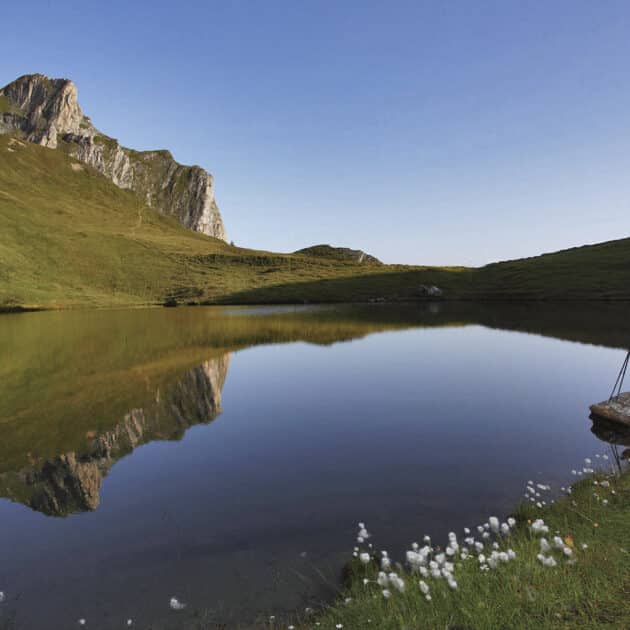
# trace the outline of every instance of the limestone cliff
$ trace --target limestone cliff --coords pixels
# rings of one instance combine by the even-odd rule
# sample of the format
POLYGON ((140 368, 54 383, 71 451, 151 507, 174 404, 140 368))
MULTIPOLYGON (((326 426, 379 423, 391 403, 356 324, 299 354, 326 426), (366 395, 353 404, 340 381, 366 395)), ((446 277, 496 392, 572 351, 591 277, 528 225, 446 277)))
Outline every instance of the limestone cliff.
POLYGON ((116 462, 142 444, 156 440, 179 440, 188 428, 196 424, 210 422, 221 413, 221 394, 229 364, 230 355, 226 354, 219 358, 209 360, 191 371, 164 392, 156 391, 154 403, 143 408, 131 409, 112 430, 89 437, 85 450, 81 452, 68 452, 46 461, 36 463, 21 470, 8 472, 0 475, 0 495, 25 504, 35 510, 51 516, 66 516, 73 513, 94 510, 98 507, 100 500, 100 489, 103 479, 116 462))
POLYGON ((149 205, 162 214, 176 217, 185 227, 226 241, 226 234, 222 218, 215 200, 212 176, 199 166, 184 166, 176 162, 168 151, 137 151, 121 146, 118 141, 99 132, 82 112, 77 99, 77 89, 73 82, 65 79, 51 79, 43 75, 35 74, 20 77, 0 90, 0 133, 14 133, 29 141, 51 148, 65 150, 77 159, 92 166, 120 187, 134 191, 149 205))

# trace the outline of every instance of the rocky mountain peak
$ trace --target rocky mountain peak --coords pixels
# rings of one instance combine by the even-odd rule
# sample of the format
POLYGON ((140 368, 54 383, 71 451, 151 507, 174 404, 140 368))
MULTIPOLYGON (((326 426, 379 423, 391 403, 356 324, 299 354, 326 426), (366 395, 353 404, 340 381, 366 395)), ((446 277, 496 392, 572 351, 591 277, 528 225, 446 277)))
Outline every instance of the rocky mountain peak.
POLYGON ((202 168, 185 166, 176 162, 168 151, 135 151, 121 146, 117 140, 100 132, 83 113, 79 105, 76 85, 68 79, 53 79, 41 74, 29 74, 18 78, 0 90, 0 133, 11 133, 31 142, 51 148, 64 150, 77 159, 95 168, 119 187, 134 191, 149 205, 162 214, 177 217, 183 225, 195 231, 224 240, 228 239, 222 218, 214 197, 214 186, 212 176, 202 168))
POLYGON ((8 113, 13 116, 4 116, 4 123, 8 132, 17 127, 25 133, 27 140, 55 149, 58 144, 58 136, 69 133, 79 133, 82 123, 87 127, 86 120, 78 103, 77 89, 74 83, 67 79, 52 79, 40 74, 23 75, 0 90, 0 96, 4 97, 13 111, 8 113))

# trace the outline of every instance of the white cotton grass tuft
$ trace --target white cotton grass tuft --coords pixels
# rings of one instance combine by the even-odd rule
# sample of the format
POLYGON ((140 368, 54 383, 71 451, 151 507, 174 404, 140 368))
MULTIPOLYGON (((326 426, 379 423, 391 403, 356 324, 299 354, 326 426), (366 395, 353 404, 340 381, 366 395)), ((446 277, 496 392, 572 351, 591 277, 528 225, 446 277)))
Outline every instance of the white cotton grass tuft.
POLYGON ((0 604, 4 602, 6 598, 5 593, 2 591, 0 591, 0 604))
POLYGON ((390 599, 391 597, 391 593, 388 589, 384 589, 383 591, 382 589, 382 594, 385 599, 390 599))
POLYGON ((171 609, 176 611, 180 611, 186 608, 187 604, 184 603, 179 601, 176 597, 171 597, 169 604, 171 609))
POLYGON ((543 519, 537 519, 531 524, 531 529, 534 534, 549 534, 549 527, 544 523, 543 519))
POLYGON ((85 618, 81 618, 76 622, 81 626, 85 626, 86 624, 86 620, 85 618))
POLYGON ((367 565, 370 561, 370 557, 369 553, 365 552, 364 552, 359 555, 359 560, 360 560, 362 564, 367 565))
POLYGON ((499 533, 500 527, 500 523, 498 518, 492 515, 489 519, 488 524, 490 529, 494 534, 499 533))
POLYGON ((429 594, 430 590, 428 585, 425 581, 421 580, 419 582, 419 587, 422 593, 425 595, 429 594))
POLYGON ((403 579, 399 577, 396 573, 393 572, 388 575, 389 583, 400 592, 404 592, 405 588, 405 583, 403 579))
POLYGON ((548 556, 548 557, 541 553, 537 555, 538 560, 542 563, 543 566, 551 568, 558 566, 556 561, 552 556, 548 556))

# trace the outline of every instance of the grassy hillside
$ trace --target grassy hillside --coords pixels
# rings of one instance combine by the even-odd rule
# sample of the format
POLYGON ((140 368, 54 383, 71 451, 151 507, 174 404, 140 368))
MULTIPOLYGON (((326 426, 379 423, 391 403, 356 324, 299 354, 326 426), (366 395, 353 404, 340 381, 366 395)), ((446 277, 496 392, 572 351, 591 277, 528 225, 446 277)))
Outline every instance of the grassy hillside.
POLYGON ((435 284, 443 288, 445 298, 491 298, 630 299, 630 239, 476 269, 364 265, 328 257, 246 250, 186 230, 173 220, 159 216, 130 192, 122 191, 92 169, 71 159, 61 151, 47 149, 0 135, 0 307, 87 307, 159 304, 172 297, 179 302, 208 303, 358 301, 382 298, 390 300, 417 298, 419 284, 435 284))

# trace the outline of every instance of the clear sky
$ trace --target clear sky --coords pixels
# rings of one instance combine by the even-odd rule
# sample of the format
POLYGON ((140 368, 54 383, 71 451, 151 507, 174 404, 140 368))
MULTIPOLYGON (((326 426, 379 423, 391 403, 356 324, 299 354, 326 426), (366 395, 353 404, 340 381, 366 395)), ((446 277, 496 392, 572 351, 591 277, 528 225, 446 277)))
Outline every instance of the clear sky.
POLYGON ((52 0, 8 3, 2 7, 0 85, 31 71, 76 81, 81 105, 99 129, 136 149, 167 148, 183 163, 197 163, 214 173, 217 199, 230 237, 239 245, 285 252, 322 242, 364 249, 387 262, 442 264, 481 264, 630 235, 630 2, 609 0, 467 1, 270 0, 231 2, 52 0))

